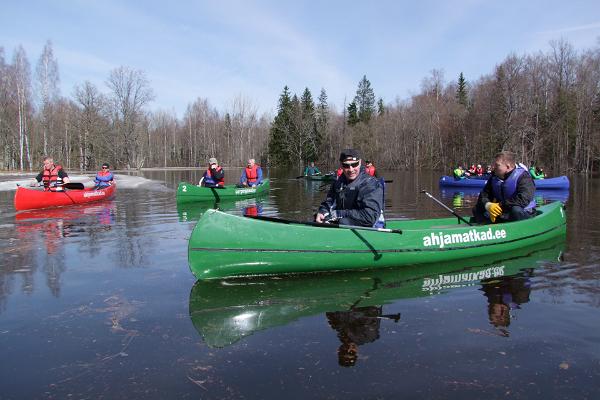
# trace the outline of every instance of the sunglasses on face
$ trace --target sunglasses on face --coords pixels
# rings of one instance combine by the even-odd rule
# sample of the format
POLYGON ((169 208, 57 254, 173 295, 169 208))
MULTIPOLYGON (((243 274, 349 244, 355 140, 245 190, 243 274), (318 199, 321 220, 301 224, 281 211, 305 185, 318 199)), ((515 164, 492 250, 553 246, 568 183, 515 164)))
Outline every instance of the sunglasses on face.
POLYGON ((357 162, 349 163, 342 163, 342 168, 346 169, 353 168, 357 168, 359 166, 360 162, 358 160, 357 162))
POLYGON ((103 169, 108 169, 108 167, 103 167, 105 166, 101 167, 103 169))

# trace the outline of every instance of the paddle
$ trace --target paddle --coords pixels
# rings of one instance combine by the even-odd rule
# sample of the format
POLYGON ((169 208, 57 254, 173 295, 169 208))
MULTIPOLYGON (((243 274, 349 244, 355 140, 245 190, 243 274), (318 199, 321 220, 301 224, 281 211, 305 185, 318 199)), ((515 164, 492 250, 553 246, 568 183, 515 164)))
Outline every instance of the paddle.
POLYGON ((65 183, 60 186, 62 186, 66 189, 84 190, 85 189, 83 183, 73 182, 71 183, 65 183))
POLYGON ((433 196, 425 190, 421 190, 421 193, 423 193, 436 202, 445 209, 451 213, 455 216, 461 221, 465 223, 470 226, 472 226, 473 225, 461 216, 454 210, 448 207, 439 200, 433 196))
POLYGON ((355 230, 364 230, 382 232, 387 233, 391 233, 402 234, 402 230, 400 229, 377 228, 371 227, 366 227, 349 225, 339 224, 332 224, 312 222, 297 221, 284 219, 275 217, 263 216, 255 216, 247 215, 244 217, 273 222, 288 224, 298 224, 318 227, 325 228, 337 228, 355 230))
MULTIPOLYGON (((79 190, 83 190, 85 189, 83 183, 78 183, 75 182, 71 183, 64 183, 58 186, 62 186, 63 188, 70 189, 79 190)), ((19 186, 20 187, 22 185, 17 184, 17 186, 19 186)))
POLYGON ((306 177, 304 176, 306 175, 301 175, 296 177, 293 179, 298 179, 306 177))

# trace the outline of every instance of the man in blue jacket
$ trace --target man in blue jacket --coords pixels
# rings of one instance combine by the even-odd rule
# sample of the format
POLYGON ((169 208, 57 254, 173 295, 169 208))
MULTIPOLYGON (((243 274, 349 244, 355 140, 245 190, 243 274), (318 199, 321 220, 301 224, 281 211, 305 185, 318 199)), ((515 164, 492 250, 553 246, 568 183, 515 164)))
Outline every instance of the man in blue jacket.
POLYGON ((489 222, 503 222, 527 219, 535 215, 536 204, 534 199, 535 187, 531 176, 527 170, 517 166, 515 160, 515 153, 504 151, 496 154, 493 166, 493 173, 486 183, 480 194, 473 212, 476 222, 480 223, 489 222))
POLYGON ((326 199, 320 206, 315 219, 318 223, 329 223, 336 222, 340 224, 370 227, 384 227, 385 221, 383 217, 384 206, 383 201, 383 188, 378 180, 365 172, 361 165, 361 159, 358 151, 354 149, 347 149, 342 152, 340 156, 341 167, 343 171, 342 175, 331 185, 326 199))

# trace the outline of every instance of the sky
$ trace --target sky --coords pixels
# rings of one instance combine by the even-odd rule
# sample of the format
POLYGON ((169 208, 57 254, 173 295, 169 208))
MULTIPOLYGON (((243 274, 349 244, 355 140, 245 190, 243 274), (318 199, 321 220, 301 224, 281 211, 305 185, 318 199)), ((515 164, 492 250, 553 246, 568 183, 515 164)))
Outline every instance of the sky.
POLYGON ((59 69, 61 95, 73 98, 74 86, 89 81, 107 94, 106 81, 111 71, 122 66, 144 71, 156 96, 148 109, 174 112, 181 119, 188 105, 201 97, 222 113, 231 110, 235 99, 242 99, 259 113, 275 114, 279 96, 286 85, 299 97, 307 86, 315 99, 324 87, 330 105, 339 110, 355 96, 359 80, 366 75, 376 95, 387 104, 406 99, 419 92, 422 82, 434 69, 443 71, 446 82, 455 81, 461 72, 469 82, 489 74, 510 54, 523 55, 550 51, 550 41, 567 40, 578 52, 600 47, 600 0, 552 0, 368 1, 227 1, 166 1, 3 0, 0 9, 0 43, 6 62, 11 62, 15 48, 23 45, 33 72, 47 40, 51 41, 59 69))

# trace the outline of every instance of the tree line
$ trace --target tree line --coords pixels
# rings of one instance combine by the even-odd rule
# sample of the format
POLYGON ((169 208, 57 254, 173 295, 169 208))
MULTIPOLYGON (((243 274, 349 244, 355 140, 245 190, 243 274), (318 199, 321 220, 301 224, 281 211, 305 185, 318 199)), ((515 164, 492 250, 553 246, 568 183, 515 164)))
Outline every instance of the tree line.
POLYGON ((534 163, 558 174, 575 172, 592 173, 600 168, 600 46, 578 52, 566 40, 551 42, 549 51, 519 56, 510 54, 489 74, 469 80, 462 74, 447 83, 442 70, 433 70, 422 80, 420 91, 406 100, 398 98, 388 103, 377 97, 366 75, 359 81, 355 97, 339 109, 329 104, 326 90, 322 87, 316 101, 308 87, 298 97, 285 85, 278 99, 276 115, 259 114, 257 107, 243 95, 235 98, 226 112, 220 112, 202 97, 189 104, 182 118, 163 110, 149 111, 149 105, 156 98, 144 71, 124 66, 111 70, 102 89, 87 81, 76 85, 68 98, 60 94, 58 62, 48 40, 33 70, 21 45, 15 50, 11 62, 6 62, 4 49, 0 46, 0 170, 37 170, 43 155, 51 155, 68 169, 93 170, 105 161, 119 168, 203 166, 208 158, 214 156, 225 166, 242 166, 251 156, 269 166, 300 167, 310 161, 333 168, 340 150, 347 147, 357 147, 381 169, 448 169, 460 163, 488 163, 497 151, 514 150, 523 163, 534 163))

